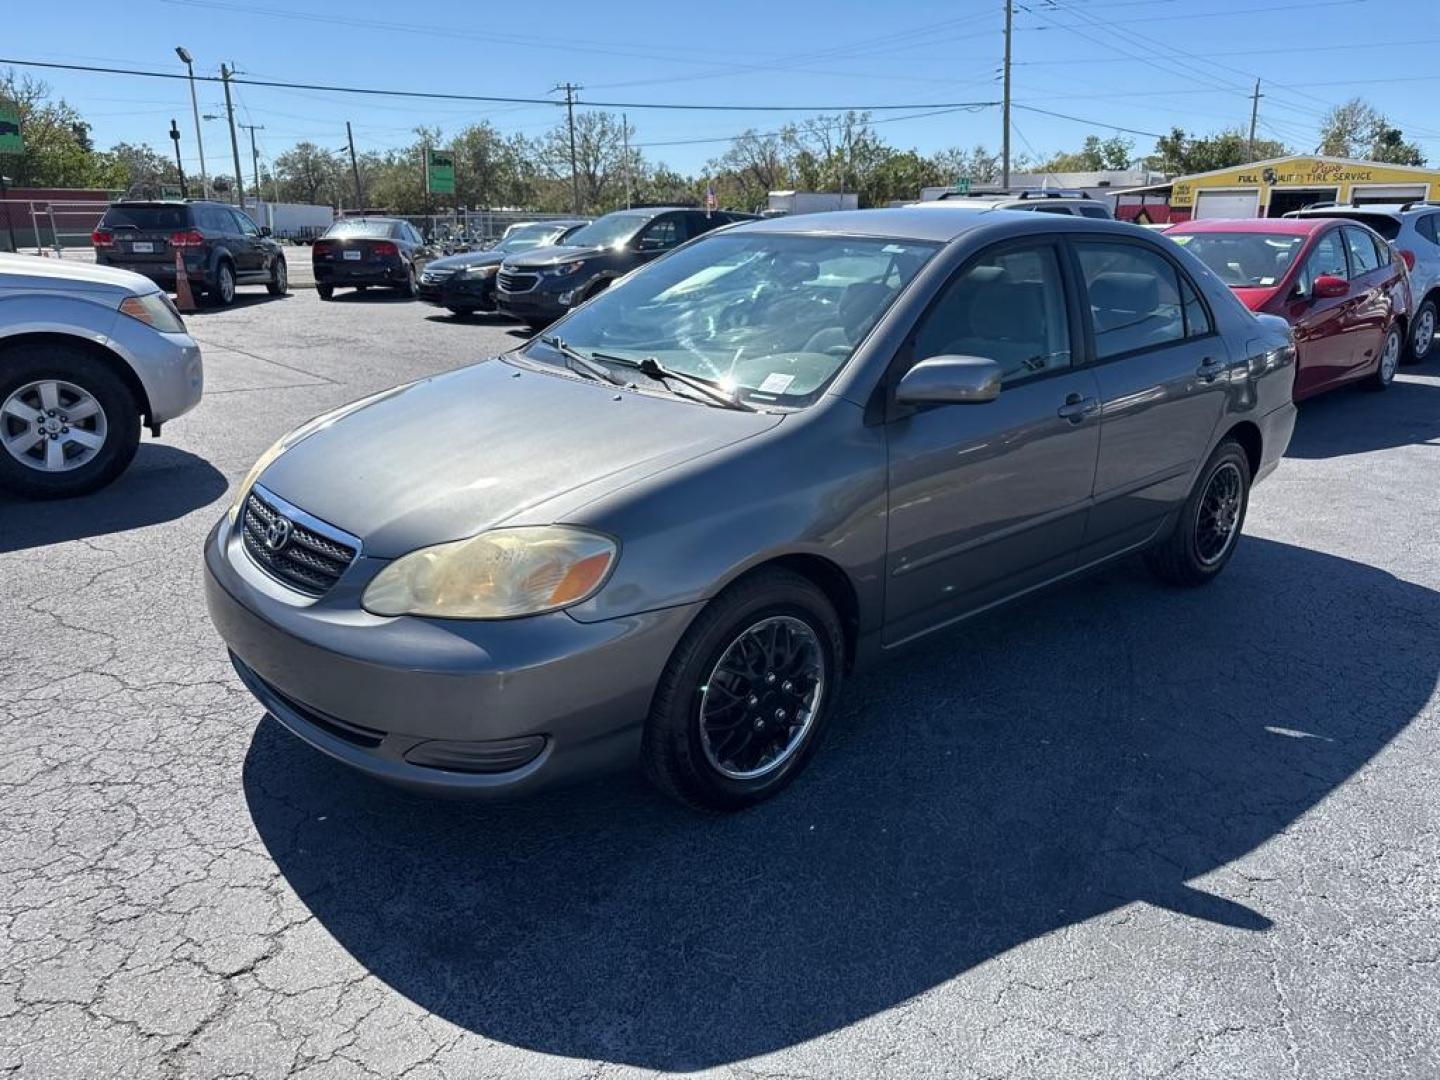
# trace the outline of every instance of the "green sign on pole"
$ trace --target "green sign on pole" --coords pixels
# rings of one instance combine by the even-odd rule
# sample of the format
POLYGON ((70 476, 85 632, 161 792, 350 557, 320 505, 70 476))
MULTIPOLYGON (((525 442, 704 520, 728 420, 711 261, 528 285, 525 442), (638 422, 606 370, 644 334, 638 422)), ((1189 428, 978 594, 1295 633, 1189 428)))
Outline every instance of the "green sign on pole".
POLYGON ((18 109, 12 106, 0 105, 0 153, 19 154, 24 154, 24 145, 20 128, 20 115, 18 109))
POLYGON ((426 174, 426 191, 431 194, 444 195, 454 195, 455 189, 454 155, 448 151, 429 149, 427 153, 426 174))
POLYGON ((953 186, 955 193, 963 195, 970 193, 971 183, 971 179, 967 177, 957 178, 953 186))

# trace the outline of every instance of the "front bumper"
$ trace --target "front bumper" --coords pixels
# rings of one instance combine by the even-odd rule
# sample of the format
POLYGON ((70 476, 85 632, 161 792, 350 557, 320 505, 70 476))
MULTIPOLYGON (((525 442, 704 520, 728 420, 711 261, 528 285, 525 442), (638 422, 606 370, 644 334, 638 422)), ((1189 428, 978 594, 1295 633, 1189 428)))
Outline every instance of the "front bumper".
POLYGON ((566 284, 556 291, 542 291, 540 287, 521 293, 510 293, 497 288, 494 295, 497 307, 501 312, 523 321, 541 321, 552 322, 559 319, 570 310, 570 305, 559 300, 559 295, 573 287, 566 284))
POLYGON ((656 680, 698 606, 690 605, 595 623, 581 623, 562 612, 512 620, 488 622, 371 616, 358 605, 364 587, 386 562, 361 556, 328 594, 315 602, 289 592, 254 566, 223 518, 206 542, 206 599, 212 621, 229 648, 242 680, 276 720, 316 748, 379 779, 421 791, 481 797, 509 797, 623 766, 635 760, 656 680), (421 759, 471 762, 460 768, 415 763, 421 759))
POLYGON ((496 311, 495 275, 483 276, 469 276, 458 273, 438 282, 426 282, 422 274, 418 287, 418 295, 421 300, 443 307, 480 311, 496 311))
POLYGON ((202 398, 204 378, 201 349, 189 335, 159 333, 144 323, 118 313, 108 339, 109 346, 122 355, 140 380, 148 401, 147 422, 157 426, 181 416, 196 406, 202 398))

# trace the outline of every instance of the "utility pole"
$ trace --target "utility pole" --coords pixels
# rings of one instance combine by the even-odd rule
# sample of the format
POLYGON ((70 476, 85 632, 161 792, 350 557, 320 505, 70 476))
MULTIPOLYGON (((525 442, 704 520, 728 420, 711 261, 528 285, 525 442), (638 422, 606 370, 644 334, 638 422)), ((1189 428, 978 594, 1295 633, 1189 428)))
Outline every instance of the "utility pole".
POLYGON ((180 133, 175 119, 172 117, 169 135, 174 144, 176 163, 183 198, 189 198, 180 150, 180 133))
POLYGON ((625 199, 625 204, 628 210, 631 206, 632 199, 631 190, 631 173, 628 137, 628 115, 622 112, 622 127, 625 199))
POLYGON ((252 157, 252 193, 258 202, 262 198, 260 177, 258 171, 258 155, 255 137, 255 130, 264 130, 264 125, 248 124, 242 124, 238 125, 246 129, 249 134, 252 157))
POLYGON ((351 123, 346 120, 348 150, 351 163, 357 202, 357 211, 363 214, 364 208, 364 201, 353 138, 351 123))
POLYGON ((194 121, 201 176, 200 198, 208 198, 208 180, 203 149, 203 141, 194 76, 192 55, 182 46, 176 46, 176 54, 187 67, 190 92, 192 100, 192 110, 194 121))
POLYGON ((1011 147, 1011 125, 1010 121, 1011 103, 1011 52, 1013 9, 1013 0, 1005 0, 1004 41, 1002 126, 1002 188, 1008 190, 1010 185, 1011 147))
POLYGON ((555 90, 564 90, 566 95, 566 102, 568 119, 574 212, 578 217, 582 212, 582 207, 577 160, 573 106, 575 92, 583 88, 567 83, 560 86, 555 86, 555 90))
POLYGON ((1251 161, 1255 160, 1256 131, 1258 118, 1258 105, 1260 97, 1264 96, 1260 92, 1260 79, 1257 77, 1252 97, 1252 112, 1250 121, 1248 145, 1248 156, 1251 161))
POLYGON ((230 84, 230 79, 235 72, 222 62, 221 71, 230 136, 235 173, 235 189, 239 208, 243 210, 245 205, 244 199, 243 178, 239 154, 230 84))

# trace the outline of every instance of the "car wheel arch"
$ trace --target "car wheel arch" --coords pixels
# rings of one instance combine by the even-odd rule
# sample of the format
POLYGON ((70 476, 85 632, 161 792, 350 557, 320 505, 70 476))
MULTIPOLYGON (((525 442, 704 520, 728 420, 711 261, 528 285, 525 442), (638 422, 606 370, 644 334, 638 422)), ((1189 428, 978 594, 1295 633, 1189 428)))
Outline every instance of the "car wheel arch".
POLYGON ((1231 425, 1216 445, 1228 439, 1236 441, 1244 451, 1249 464, 1251 477, 1257 476, 1263 460, 1263 437, 1259 427, 1253 421, 1243 420, 1231 425))
POLYGON ((6 353, 11 349, 27 345, 42 345, 48 342, 81 349, 112 367, 131 393, 142 417, 154 431, 154 426, 151 420, 151 408, 147 392, 137 373, 128 361, 116 351, 87 337, 58 331, 31 331, 0 338, 0 366, 4 365, 6 353))

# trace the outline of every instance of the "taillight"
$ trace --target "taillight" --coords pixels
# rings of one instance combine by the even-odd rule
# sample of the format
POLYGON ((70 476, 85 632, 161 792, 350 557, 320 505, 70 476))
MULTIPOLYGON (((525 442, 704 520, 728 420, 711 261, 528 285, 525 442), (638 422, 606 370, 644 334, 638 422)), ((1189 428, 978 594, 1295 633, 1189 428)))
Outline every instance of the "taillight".
POLYGON ((316 240, 313 245, 313 254, 322 255, 330 255, 333 246, 332 242, 324 240, 316 240))
POLYGON ((1406 249, 1399 249, 1399 254, 1408 269, 1413 271, 1416 261, 1416 257, 1413 251, 1406 249))
POLYGON ((175 248, 196 247, 202 246, 205 241, 203 235, 195 230, 173 233, 169 240, 170 246, 175 248))
POLYGON ((111 232, 102 230, 96 230, 92 232, 92 242, 93 246, 99 248, 113 246, 114 242, 113 234, 111 232))
POLYGON ((385 257, 391 257, 398 255, 398 248, 394 243, 386 241, 372 243, 371 252, 372 256, 385 257))

